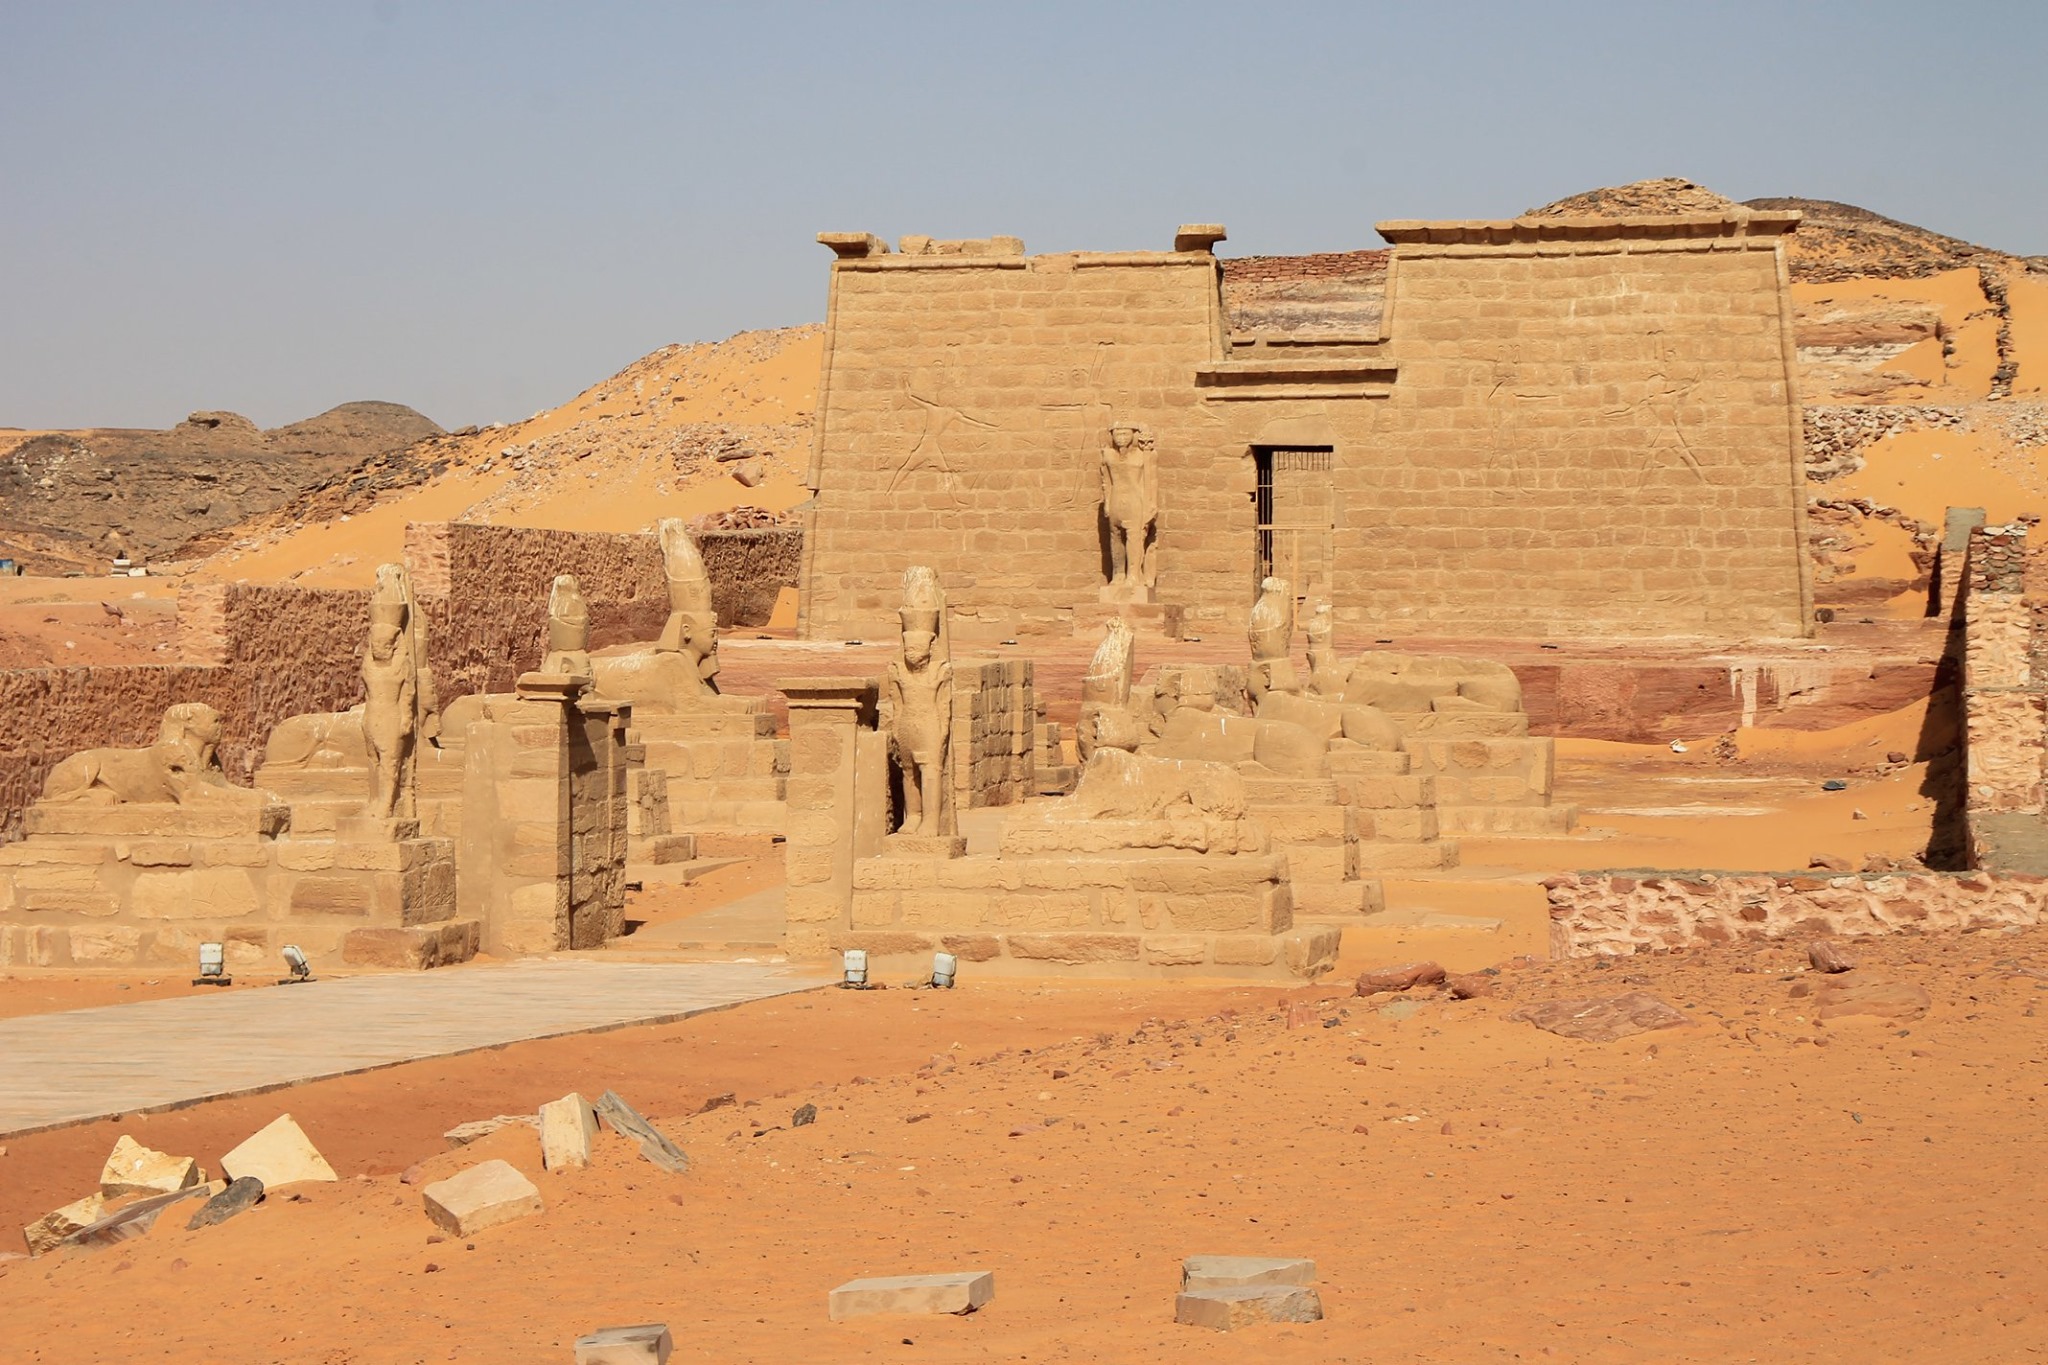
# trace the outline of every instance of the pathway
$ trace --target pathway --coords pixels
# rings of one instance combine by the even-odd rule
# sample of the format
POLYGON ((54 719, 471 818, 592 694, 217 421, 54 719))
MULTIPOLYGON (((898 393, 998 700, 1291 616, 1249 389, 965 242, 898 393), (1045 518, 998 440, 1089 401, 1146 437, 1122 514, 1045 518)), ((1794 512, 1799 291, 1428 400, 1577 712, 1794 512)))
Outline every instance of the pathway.
POLYGON ((378 975, 144 1002, 0 1020, 0 1138, 126 1113, 170 1110, 208 1099, 256 1093, 308 1081, 533 1039, 662 1022, 826 984, 832 977, 783 965, 545 960, 402 975, 378 975))

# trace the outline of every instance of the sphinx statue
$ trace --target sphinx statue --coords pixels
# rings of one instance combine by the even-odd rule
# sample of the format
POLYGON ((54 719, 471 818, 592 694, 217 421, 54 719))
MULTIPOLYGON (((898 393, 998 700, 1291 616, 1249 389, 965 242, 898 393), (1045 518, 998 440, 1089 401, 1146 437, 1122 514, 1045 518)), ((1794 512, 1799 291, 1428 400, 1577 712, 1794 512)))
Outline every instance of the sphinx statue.
POLYGON ((217 754, 222 731, 219 714, 207 704, 186 702, 168 707, 161 720, 157 742, 147 747, 91 749, 72 754, 53 766, 44 786, 41 802, 109 806, 131 804, 273 804, 270 794, 230 784, 217 754))
POLYGON ((591 677, 593 669, 589 651, 590 613, 575 575, 559 574, 553 580, 548 603, 547 647, 539 672, 545 674, 591 677))
POLYGON ((716 682, 719 667, 716 620, 709 575, 694 540, 682 519, 668 518, 657 523, 671 610, 656 642, 610 647, 591 656, 598 691, 605 696, 628 701, 643 715, 694 713, 709 710, 745 710, 755 705, 754 699, 722 697, 716 682))
POLYGON ((1296 623, 1294 598, 1289 583, 1276 577, 1267 577, 1262 581, 1260 593, 1251 611, 1248 633, 1252 662, 1248 687, 1256 705, 1269 692, 1295 692, 1300 690, 1298 675, 1289 656, 1296 623))
POLYGON ((881 723, 888 736, 891 759, 900 774, 904 805, 898 833, 943 837, 956 833, 948 763, 952 716, 952 666, 945 596, 934 569, 915 565, 905 572, 899 657, 890 663, 882 703, 881 723))
POLYGON ((1107 621, 1105 637, 1096 650, 1084 675, 1076 735, 1078 758, 1085 765, 1098 746, 1131 751, 1146 735, 1131 709, 1135 639, 1128 621, 1118 616, 1107 621))

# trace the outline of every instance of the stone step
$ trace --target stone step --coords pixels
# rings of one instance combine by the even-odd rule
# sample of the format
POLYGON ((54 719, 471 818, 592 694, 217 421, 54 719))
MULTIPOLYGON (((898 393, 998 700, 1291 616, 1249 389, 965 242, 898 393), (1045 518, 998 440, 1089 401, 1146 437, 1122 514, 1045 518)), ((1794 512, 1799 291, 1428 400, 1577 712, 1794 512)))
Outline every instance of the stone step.
POLYGON ((1248 801, 1255 811, 1268 805, 1332 805, 1341 802, 1340 783, 1327 779, 1267 777, 1244 777, 1243 781, 1248 801))
POLYGON ((745 856, 704 856, 685 861, 665 863, 651 863, 629 862, 625 870, 625 879, 629 884, 638 883, 643 887, 654 885, 686 885, 713 871, 745 861, 745 856))
POLYGON ((1296 922, 1325 918, 1353 920, 1362 915, 1377 913, 1385 907, 1381 882, 1370 879, 1335 880, 1310 880, 1290 876, 1296 922))
POLYGON ((629 842, 628 864, 664 865, 688 863, 698 857, 696 836, 692 833, 672 833, 660 835, 633 837, 629 842))
POLYGON ((1438 839, 1440 832, 1438 813, 1434 808, 1362 809, 1358 811, 1358 829, 1362 838, 1384 842, 1426 842, 1438 839))
POLYGON ((1459 850, 1455 841, 1438 839, 1430 842, 1362 842, 1357 847, 1357 864, 1362 874, 1377 871, 1435 869, 1451 867, 1457 865, 1459 850))
POLYGON ((1576 826, 1576 807, 1569 805, 1554 806, 1532 805, 1496 806, 1448 805, 1437 808, 1439 826, 1445 834, 1505 837, 1559 837, 1570 834, 1576 826))

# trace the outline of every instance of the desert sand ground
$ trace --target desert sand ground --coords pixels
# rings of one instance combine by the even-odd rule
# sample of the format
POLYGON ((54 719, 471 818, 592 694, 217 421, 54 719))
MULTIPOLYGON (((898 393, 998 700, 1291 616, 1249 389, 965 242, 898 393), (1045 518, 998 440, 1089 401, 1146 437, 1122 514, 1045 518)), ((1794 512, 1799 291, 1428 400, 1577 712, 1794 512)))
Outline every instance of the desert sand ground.
POLYGON ((192 1234, 168 1218, 150 1238, 104 1253, 0 1264, 11 1361, 559 1362, 575 1335, 607 1322, 668 1321, 683 1359, 728 1360, 2022 1360, 2048 1350, 2036 1260, 2037 1003, 2048 988, 2048 938, 2032 932, 1856 943, 1857 977, 1919 984, 1934 998, 1923 1020, 1815 1019, 1803 949, 1791 944, 1629 960, 1507 966, 1491 999, 1352 997, 1344 984, 1293 991, 965 981, 958 991, 815 992, 665 1026, 547 1042, 15 1140, 0 1161, 11 1219, 88 1185, 118 1132, 209 1161, 283 1108, 296 1115, 344 1174, 343 1183, 286 1190, 231 1223, 192 1234), (456 1122, 618 1086, 690 1151, 692 1171, 664 1176, 608 1132, 590 1171, 544 1174, 531 1131, 512 1128, 451 1154, 436 1135, 456 1122), (1225 1337, 1173 1325, 1172 1294, 1184 1254, 1296 1253, 1317 1259, 1327 1320, 1225 1337), (992 1268, 997 1300, 968 1318, 825 1320, 825 1291, 860 1274, 992 1268), (433 1229, 415 1184, 497 1156, 539 1183, 546 1213, 460 1241, 433 1229), (1694 1024, 1606 1043, 1574 1042, 1505 1018, 1518 1003, 1641 989, 1679 1006, 1694 1024), (820 1109, 814 1126, 786 1127, 805 1102, 820 1109), (696 1112, 725 1091, 739 1106, 696 1112))

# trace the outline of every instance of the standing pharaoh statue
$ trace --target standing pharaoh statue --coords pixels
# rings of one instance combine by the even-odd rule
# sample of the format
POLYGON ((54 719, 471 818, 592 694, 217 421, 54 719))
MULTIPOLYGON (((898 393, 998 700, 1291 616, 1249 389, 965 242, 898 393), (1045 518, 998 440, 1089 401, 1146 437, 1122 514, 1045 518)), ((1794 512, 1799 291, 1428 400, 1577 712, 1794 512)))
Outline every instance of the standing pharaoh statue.
POLYGON ((948 763, 952 715, 952 673, 945 596, 934 569, 915 565, 905 572, 900 657, 890 664, 883 704, 891 756, 902 777, 903 816, 898 833, 945 837, 955 834, 948 763))
POLYGON ((547 650, 540 669, 541 673, 589 678, 593 671, 589 650, 590 618, 589 609, 576 578, 569 574, 559 574, 553 580, 548 603, 547 650))
POLYGON ((380 565, 369 609, 370 625, 361 670, 366 693, 363 716, 363 732, 370 762, 372 790, 366 814, 378 820, 413 819, 416 813, 417 764, 416 747, 421 734, 420 713, 422 670, 409 581, 401 565, 380 565))
POLYGON ((1156 547, 1153 542, 1159 503, 1155 444, 1150 430, 1140 425, 1120 424, 1110 429, 1110 444, 1101 449, 1102 509, 1109 528, 1112 573, 1109 596, 1148 598, 1156 582, 1156 547))
POLYGON ((714 679, 719 669, 716 639, 716 616, 708 573, 696 544, 681 518, 665 518, 657 524, 657 534, 662 548, 671 610, 655 650, 684 655, 691 666, 684 683, 694 685, 693 695, 713 695, 719 692, 714 679))

